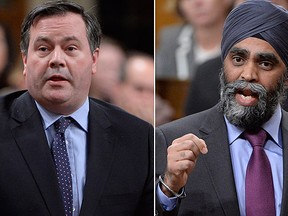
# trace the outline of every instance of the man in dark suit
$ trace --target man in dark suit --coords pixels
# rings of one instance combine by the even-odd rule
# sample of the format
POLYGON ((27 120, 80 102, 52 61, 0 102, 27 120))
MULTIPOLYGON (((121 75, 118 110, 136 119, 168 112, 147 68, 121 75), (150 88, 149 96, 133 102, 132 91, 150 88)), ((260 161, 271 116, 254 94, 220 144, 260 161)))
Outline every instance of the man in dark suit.
POLYGON ((212 107, 218 103, 220 98, 219 93, 220 84, 219 81, 219 72, 221 71, 222 65, 221 57, 220 56, 213 59, 209 60, 198 67, 196 72, 195 77, 191 82, 188 90, 186 99, 185 103, 184 112, 185 116, 199 112, 207 109, 212 107))
POLYGON ((0 118, 1 122, 0 131, 0 214, 7 216, 49 216, 78 215, 86 216, 153 215, 153 189, 154 185, 153 170, 153 126, 111 105, 88 97, 88 93, 92 74, 96 73, 96 64, 98 56, 101 31, 97 19, 86 13, 81 6, 66 1, 47 2, 32 10, 24 20, 21 33, 21 49, 24 65, 24 75, 28 91, 12 93, 0 99, 0 118), (70 124, 64 132, 58 131, 55 121, 63 117, 67 117, 66 122, 70 124), (61 185, 63 179, 66 183, 61 185))
POLYGON ((205 215, 210 216, 263 215, 288 215, 288 188, 287 184, 288 172, 288 161, 284 159, 288 156, 287 142, 288 138, 288 114, 280 106, 285 96, 285 85, 287 85, 288 47, 287 37, 288 33, 288 14, 286 10, 267 1, 250 0, 244 3, 234 9, 228 16, 224 25, 221 49, 221 55, 224 67, 221 73, 221 91, 219 104, 206 111, 191 115, 159 127, 156 131, 156 170, 159 180, 157 187, 157 215, 205 215))

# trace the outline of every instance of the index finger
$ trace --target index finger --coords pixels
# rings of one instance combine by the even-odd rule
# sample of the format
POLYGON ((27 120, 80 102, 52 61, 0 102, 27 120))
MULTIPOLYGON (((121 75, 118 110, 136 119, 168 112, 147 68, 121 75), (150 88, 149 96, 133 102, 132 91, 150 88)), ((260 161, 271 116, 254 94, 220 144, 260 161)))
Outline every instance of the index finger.
POLYGON ((206 154, 208 151, 207 145, 206 144, 204 140, 199 138, 195 135, 191 133, 187 134, 186 134, 181 137, 178 138, 174 140, 172 144, 175 143, 182 143, 188 140, 191 140, 198 148, 202 154, 206 154))

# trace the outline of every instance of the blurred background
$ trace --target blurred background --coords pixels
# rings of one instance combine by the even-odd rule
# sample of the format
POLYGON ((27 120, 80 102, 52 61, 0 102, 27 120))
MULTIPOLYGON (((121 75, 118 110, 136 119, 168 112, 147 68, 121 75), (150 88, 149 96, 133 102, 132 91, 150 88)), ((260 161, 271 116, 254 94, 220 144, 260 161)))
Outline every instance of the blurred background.
POLYGON ((156 92, 162 100, 161 104, 156 101, 156 111, 161 110, 164 102, 172 111, 170 116, 158 122, 157 118, 157 125, 176 119, 180 118, 186 115, 201 111, 216 104, 219 98, 218 89, 218 75, 221 67, 220 50, 220 46, 223 26, 226 16, 234 6, 235 0, 156 0, 156 43, 155 54, 156 92))
MULTIPOLYGON (((110 36, 114 37, 119 40, 129 49, 138 49, 153 54, 154 48, 154 0, 139 0, 135 1, 131 0, 123 0, 119 1, 107 0, 76 0, 73 2, 76 2, 83 6, 84 8, 92 13, 96 13, 101 23, 104 34, 110 36)), ((20 26, 24 16, 25 16, 26 12, 38 4, 46 1, 40 0, 0 0, 0 21, 5 23, 10 26, 16 40, 19 41, 20 26)))

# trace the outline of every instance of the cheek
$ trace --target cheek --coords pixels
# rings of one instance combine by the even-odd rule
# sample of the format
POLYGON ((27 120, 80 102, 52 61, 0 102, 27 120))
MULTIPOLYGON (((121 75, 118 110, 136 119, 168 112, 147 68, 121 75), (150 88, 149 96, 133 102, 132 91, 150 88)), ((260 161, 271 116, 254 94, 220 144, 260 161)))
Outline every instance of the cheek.
POLYGON ((281 78, 282 77, 262 77, 262 75, 259 79, 259 84, 263 85, 266 90, 268 91, 275 90, 273 89, 277 88, 277 86, 281 78))
POLYGON ((23 71, 23 75, 26 82, 28 84, 31 86, 31 85, 35 85, 37 83, 41 80, 41 73, 38 72, 41 71, 39 68, 27 65, 25 65, 23 71), (32 69, 30 68, 32 67, 32 69))
POLYGON ((31 75, 28 71, 27 73, 27 68, 26 66, 23 72, 23 75, 25 83, 27 86, 28 87, 32 86, 34 82, 32 79, 31 75))
POLYGON ((228 82, 233 82, 237 80, 238 80, 241 75, 241 74, 240 70, 234 67, 232 68, 231 66, 227 66, 227 64, 224 69, 224 73, 223 71, 225 79, 228 82))

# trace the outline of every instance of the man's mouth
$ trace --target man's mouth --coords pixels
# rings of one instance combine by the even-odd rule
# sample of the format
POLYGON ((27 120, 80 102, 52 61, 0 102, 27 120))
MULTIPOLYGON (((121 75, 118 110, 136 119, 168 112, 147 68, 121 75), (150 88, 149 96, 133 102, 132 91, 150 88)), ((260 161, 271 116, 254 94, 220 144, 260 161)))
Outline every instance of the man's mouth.
POLYGON ((49 80, 52 81, 56 82, 59 81, 67 81, 67 79, 62 76, 58 75, 54 75, 50 77, 49 80))
POLYGON ((246 89, 242 90, 238 90, 235 95, 235 100, 236 98, 237 103, 243 106, 253 106, 257 105, 259 98, 259 97, 257 93, 253 93, 250 89, 246 89))

